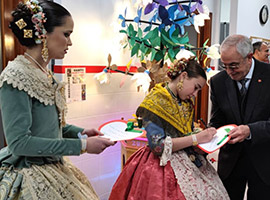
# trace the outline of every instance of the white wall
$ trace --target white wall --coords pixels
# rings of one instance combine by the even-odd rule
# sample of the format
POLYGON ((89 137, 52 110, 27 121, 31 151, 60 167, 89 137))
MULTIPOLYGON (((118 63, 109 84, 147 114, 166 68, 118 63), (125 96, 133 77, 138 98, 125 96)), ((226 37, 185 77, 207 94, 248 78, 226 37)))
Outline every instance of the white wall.
MULTIPOLYGON (((123 0, 78 0, 74 1, 68 0, 57 0, 56 2, 60 3, 66 7, 70 12, 75 22, 74 31, 71 37, 73 44, 68 53, 63 61, 64 64, 75 65, 106 65, 108 53, 112 54, 112 62, 118 65, 126 65, 131 57, 129 52, 124 53, 119 43, 124 35, 119 33, 120 24, 118 22, 118 18, 119 14, 123 14, 126 7, 130 3, 127 3, 123 0)), ((128 14, 130 15, 134 12, 128 11, 128 14)))
POLYGON ((233 27, 230 27, 231 30, 230 34, 235 34, 233 33, 242 34, 248 36, 248 37, 253 36, 261 37, 270 39, 270 23, 269 19, 265 25, 261 25, 259 21, 259 14, 260 10, 263 5, 267 5, 269 9, 270 7, 270 1, 268 0, 233 0, 231 4, 231 10, 234 6, 235 10, 232 10, 231 15, 230 21, 233 27))
POLYGON ((220 12, 220 22, 229 22, 230 18, 230 0, 220 0, 221 3, 220 6, 222 8, 220 12))

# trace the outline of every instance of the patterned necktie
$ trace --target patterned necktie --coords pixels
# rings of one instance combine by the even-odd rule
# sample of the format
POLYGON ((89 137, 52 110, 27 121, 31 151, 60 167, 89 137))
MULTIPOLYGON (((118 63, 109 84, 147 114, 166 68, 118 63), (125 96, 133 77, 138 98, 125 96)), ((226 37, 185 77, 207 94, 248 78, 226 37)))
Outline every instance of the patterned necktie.
POLYGON ((240 107, 241 117, 243 121, 245 114, 245 96, 247 92, 246 82, 249 80, 246 78, 239 81, 241 83, 240 94, 240 107))
POLYGON ((243 79, 239 81, 241 85, 240 94, 242 99, 246 94, 247 90, 246 86, 246 82, 249 80, 246 78, 243 79))

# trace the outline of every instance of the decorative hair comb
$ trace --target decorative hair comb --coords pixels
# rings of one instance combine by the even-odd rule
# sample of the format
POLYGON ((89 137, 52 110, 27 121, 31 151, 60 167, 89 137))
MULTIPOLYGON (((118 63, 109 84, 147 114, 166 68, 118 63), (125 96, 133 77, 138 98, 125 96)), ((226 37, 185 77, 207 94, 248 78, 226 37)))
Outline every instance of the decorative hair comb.
POLYGON ((22 17, 21 19, 15 22, 15 23, 18 27, 20 30, 27 26, 27 24, 23 19, 22 17))
POLYGON ((184 59, 179 60, 175 61, 173 65, 168 71, 168 73, 167 73, 170 78, 176 77, 184 71, 187 66, 187 64, 188 60, 184 59))
POLYGON ((37 0, 30 0, 26 2, 26 5, 30 10, 33 15, 32 18, 32 22, 34 23, 35 33, 34 33, 36 37, 35 39, 35 43, 37 44, 41 44, 43 39, 47 38, 46 37, 46 34, 47 32, 44 26, 45 21, 46 23, 47 18, 45 17, 45 13, 43 13, 43 8, 39 5, 39 1, 37 0))
POLYGON ((24 29, 24 38, 33 38, 33 31, 30 29, 24 29))

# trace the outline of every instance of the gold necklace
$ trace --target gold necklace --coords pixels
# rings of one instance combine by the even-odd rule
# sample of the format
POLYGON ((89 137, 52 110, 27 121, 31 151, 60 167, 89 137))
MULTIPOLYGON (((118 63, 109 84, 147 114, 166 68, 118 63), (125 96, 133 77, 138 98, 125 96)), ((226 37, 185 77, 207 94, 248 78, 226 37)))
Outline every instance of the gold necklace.
POLYGON ((42 67, 40 63, 30 55, 26 52, 24 54, 29 58, 37 65, 40 70, 46 74, 49 79, 53 78, 52 77, 52 75, 51 71, 46 68, 42 67))
POLYGON ((166 88, 169 93, 170 93, 173 98, 178 104, 179 105, 181 105, 181 100, 178 96, 174 94, 172 90, 169 88, 168 83, 166 83, 166 88))

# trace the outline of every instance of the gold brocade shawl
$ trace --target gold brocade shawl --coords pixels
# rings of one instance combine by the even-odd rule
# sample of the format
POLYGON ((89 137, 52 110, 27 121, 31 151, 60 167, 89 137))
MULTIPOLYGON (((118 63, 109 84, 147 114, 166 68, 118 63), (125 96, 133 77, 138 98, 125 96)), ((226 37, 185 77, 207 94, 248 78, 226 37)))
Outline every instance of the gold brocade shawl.
MULTIPOLYGON (((142 107, 150 111, 163 119, 169 123, 173 126, 183 134, 185 135, 191 132, 192 132, 193 113, 194 111, 192 101, 182 101, 180 106, 177 101, 177 100, 172 97, 172 96, 165 87, 165 83, 158 83, 160 84, 156 84, 149 94, 148 94, 140 105, 140 107, 142 107)), ((178 136, 182 136, 184 135, 180 135, 178 136)))

